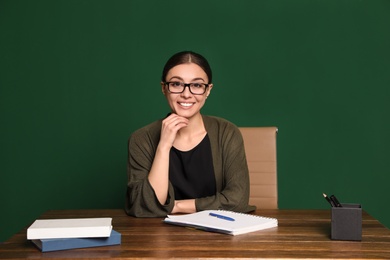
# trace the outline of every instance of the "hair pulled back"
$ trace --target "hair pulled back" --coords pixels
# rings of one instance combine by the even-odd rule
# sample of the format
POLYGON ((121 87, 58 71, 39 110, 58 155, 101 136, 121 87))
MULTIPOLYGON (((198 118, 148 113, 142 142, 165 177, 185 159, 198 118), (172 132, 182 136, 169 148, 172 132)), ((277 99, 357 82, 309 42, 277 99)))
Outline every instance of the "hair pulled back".
POLYGON ((208 83, 212 83, 212 73, 211 68, 207 60, 201 55, 197 53, 190 51, 183 51, 175 54, 171 57, 169 59, 166 63, 163 70, 161 79, 164 83, 166 81, 166 77, 169 70, 178 65, 183 64, 189 63, 193 63, 199 66, 203 69, 206 74, 208 78, 208 83))

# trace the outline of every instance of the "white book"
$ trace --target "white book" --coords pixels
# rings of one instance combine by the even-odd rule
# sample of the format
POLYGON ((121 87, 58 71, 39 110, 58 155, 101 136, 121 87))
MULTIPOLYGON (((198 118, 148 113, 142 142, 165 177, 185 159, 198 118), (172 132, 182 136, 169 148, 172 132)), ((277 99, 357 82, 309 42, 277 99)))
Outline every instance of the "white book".
POLYGON ((261 230, 276 227, 278 226, 278 220, 275 218, 271 218, 254 215, 221 210, 206 210, 190 214, 182 215, 169 215, 164 220, 165 223, 176 225, 193 227, 199 229, 207 231, 216 232, 232 235, 237 235, 261 230))
POLYGON ((111 223, 113 218, 78 218, 76 219, 48 219, 36 220, 27 230, 27 239, 42 239, 65 238, 76 238, 99 237, 109 237, 111 233, 112 227, 111 223))

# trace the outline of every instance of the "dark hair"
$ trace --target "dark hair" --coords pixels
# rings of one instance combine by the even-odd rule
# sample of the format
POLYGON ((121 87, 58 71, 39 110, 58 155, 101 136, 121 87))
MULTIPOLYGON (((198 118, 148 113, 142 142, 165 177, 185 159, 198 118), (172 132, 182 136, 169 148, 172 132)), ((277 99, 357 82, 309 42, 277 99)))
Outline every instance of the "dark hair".
POLYGON ((166 81, 166 77, 169 70, 178 65, 188 63, 192 63, 196 64, 202 68, 204 70, 208 77, 209 82, 207 83, 212 83, 212 73, 211 68, 207 60, 201 55, 197 53, 190 51, 183 51, 173 55, 166 63, 163 70, 161 79, 164 83, 166 81))

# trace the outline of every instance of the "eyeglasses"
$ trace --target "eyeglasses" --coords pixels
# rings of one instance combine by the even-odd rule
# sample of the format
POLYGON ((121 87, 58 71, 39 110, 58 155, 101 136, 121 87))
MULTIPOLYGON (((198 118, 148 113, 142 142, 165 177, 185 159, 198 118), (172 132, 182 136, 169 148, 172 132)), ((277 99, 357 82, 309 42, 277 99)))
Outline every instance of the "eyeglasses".
POLYGON ((177 94, 183 93, 186 87, 188 87, 191 93, 195 95, 201 95, 205 93, 207 88, 209 85, 210 84, 200 83, 187 83, 175 81, 176 82, 164 82, 165 85, 168 86, 168 90, 170 93, 177 94))

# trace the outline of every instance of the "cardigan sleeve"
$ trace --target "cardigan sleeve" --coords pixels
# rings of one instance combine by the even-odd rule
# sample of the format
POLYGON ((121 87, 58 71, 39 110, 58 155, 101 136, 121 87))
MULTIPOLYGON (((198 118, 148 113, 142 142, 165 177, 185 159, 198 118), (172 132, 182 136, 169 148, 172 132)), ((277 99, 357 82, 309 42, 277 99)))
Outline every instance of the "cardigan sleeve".
POLYGON ((228 121, 223 120, 209 126, 208 131, 210 135, 215 175, 217 183, 217 192, 215 196, 196 199, 196 207, 197 211, 209 209, 221 209, 239 212, 249 212, 255 210, 256 207, 248 205, 249 201, 249 174, 242 136, 238 128, 228 121))
POLYGON ((129 139, 128 146, 128 156, 127 171, 128 179, 125 210, 127 214, 136 217, 164 217, 172 211, 174 204, 174 192, 171 183, 169 186, 167 202, 163 205, 160 204, 152 187, 149 182, 148 177, 153 161, 159 138, 158 131, 149 131, 150 127, 148 128, 143 128, 133 133, 129 139))

